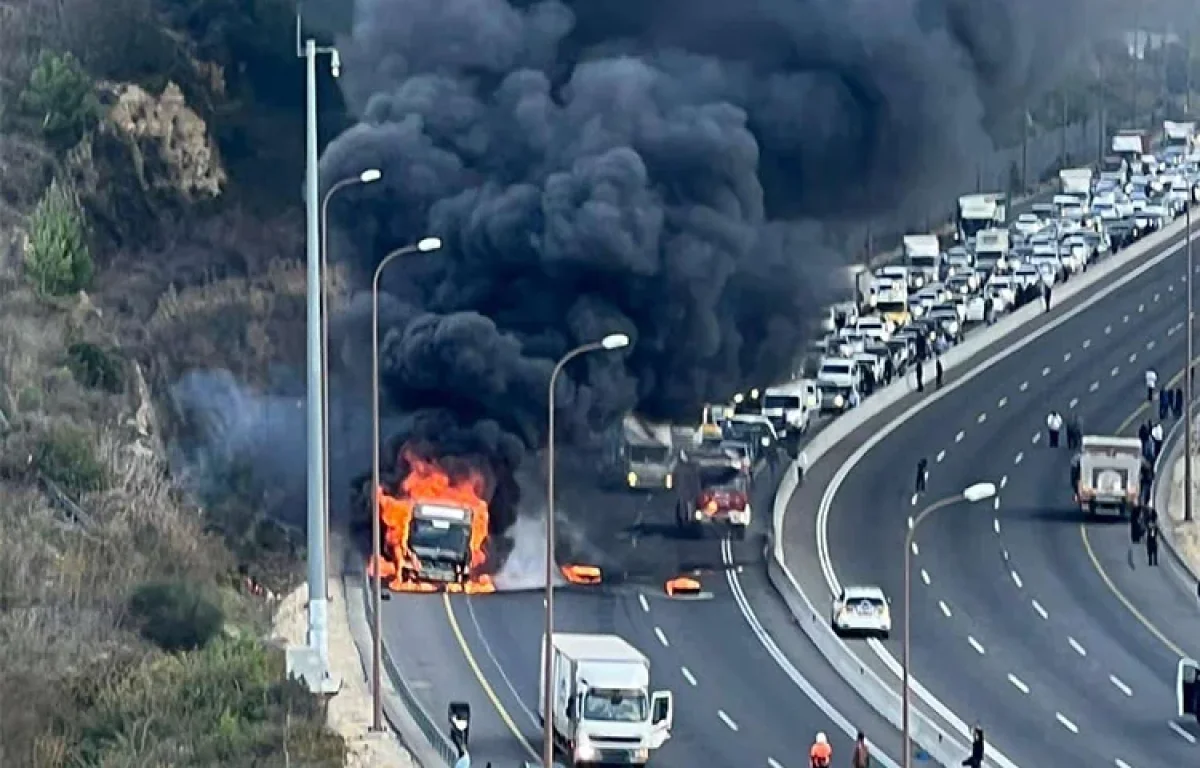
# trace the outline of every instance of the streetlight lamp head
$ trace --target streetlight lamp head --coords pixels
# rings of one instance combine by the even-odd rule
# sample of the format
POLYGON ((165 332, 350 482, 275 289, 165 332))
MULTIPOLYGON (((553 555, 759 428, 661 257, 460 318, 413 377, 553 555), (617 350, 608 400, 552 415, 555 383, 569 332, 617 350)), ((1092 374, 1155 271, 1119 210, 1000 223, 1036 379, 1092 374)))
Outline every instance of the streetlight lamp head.
POLYGON ((442 247, 442 242, 440 238, 434 237, 428 237, 421 240, 417 243, 417 250, 422 253, 436 251, 442 247))
POLYGON ((368 169, 362 172, 359 177, 360 182, 366 184, 377 181, 382 178, 382 173, 379 169, 371 168, 373 169, 368 169))
POLYGON ((979 483, 967 487, 962 493, 963 498, 969 502, 978 502, 995 496, 998 491, 994 483, 979 483))
POLYGON ((630 342, 630 338, 627 334, 619 333, 606 335, 601 342, 601 346, 607 350, 613 350, 623 348, 629 346, 630 342))

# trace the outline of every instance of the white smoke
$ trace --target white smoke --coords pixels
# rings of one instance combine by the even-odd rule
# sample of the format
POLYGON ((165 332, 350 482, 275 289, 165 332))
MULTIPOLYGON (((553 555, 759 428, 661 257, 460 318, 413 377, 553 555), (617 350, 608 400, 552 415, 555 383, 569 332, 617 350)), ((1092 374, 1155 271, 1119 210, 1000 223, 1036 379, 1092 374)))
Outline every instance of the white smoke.
MULTIPOLYGON (((520 516, 506 534, 513 542, 513 546, 501 569, 495 576, 495 584, 500 591, 513 591, 541 589, 545 586, 546 532, 546 518, 544 513, 538 517, 520 516)), ((554 586, 562 584, 563 580, 556 567, 554 586)))

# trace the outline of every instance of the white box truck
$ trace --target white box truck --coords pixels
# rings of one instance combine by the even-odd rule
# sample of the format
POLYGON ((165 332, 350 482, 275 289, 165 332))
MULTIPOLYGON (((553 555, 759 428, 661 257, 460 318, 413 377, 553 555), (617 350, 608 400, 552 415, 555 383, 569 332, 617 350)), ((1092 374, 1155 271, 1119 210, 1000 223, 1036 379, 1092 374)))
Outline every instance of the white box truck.
MULTIPOLYGON (((622 638, 612 635, 560 633, 552 634, 552 721, 556 747, 566 758, 568 768, 600 764, 646 765, 652 751, 661 747, 669 737, 673 721, 673 694, 667 690, 650 693, 650 662, 640 651, 622 638)), ((538 714, 544 724, 546 715, 544 676, 539 687, 538 714)), ((545 675, 545 658, 540 668, 545 675)), ((543 636, 542 654, 546 650, 543 636)))

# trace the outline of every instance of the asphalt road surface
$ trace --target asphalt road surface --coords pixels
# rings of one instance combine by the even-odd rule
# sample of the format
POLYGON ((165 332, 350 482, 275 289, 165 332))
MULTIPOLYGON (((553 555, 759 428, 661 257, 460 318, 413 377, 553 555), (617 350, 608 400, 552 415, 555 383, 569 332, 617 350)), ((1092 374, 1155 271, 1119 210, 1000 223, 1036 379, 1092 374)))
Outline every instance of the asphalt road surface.
MULTIPOLYGON (((977 505, 957 504, 934 514, 917 533, 913 559, 912 660, 914 677, 965 721, 982 721, 992 742, 1019 765, 1184 765, 1200 760, 1195 730, 1174 723, 1174 674, 1179 652, 1200 651, 1200 620, 1194 595, 1167 570, 1147 568, 1143 550, 1130 553, 1127 523, 1088 522, 1070 499, 1068 451, 1049 449, 1044 419, 1051 409, 1081 417, 1085 433, 1135 432, 1148 411, 1136 412, 1145 400, 1143 372, 1153 366, 1164 382, 1183 366, 1184 260, 1170 258, 1113 295, 1063 323, 1025 349, 945 395, 897 429, 855 467, 837 495, 829 519, 829 554, 841 582, 879 584, 900 603, 904 591, 901 558, 909 518, 929 503, 984 480, 1001 486, 999 497, 977 505), (918 499, 913 497, 916 457, 929 460, 929 487, 918 499)), ((897 610, 893 639, 901 637, 903 615, 897 610)), ((885 644, 896 659, 902 654, 896 639, 885 644)), ((858 649, 865 659, 874 655, 865 646, 858 649)))

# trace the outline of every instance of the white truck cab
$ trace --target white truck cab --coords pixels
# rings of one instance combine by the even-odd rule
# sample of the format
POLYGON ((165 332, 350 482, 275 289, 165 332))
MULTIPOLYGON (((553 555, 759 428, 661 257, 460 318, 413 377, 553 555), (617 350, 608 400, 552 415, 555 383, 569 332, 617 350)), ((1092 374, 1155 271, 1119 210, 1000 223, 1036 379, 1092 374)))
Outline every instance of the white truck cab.
POLYGON ((779 436, 804 434, 808 430, 812 415, 819 408, 820 392, 814 381, 801 379, 780 386, 767 388, 764 393, 761 408, 762 415, 769 419, 779 436))
MULTIPOLYGON (((551 714, 555 746, 566 756, 569 767, 611 764, 644 766, 649 760, 651 752, 661 747, 669 737, 673 722, 673 694, 668 691, 650 692, 650 663, 647 657, 621 637, 614 635, 556 633, 551 638, 552 707, 551 714)), ((546 715, 545 678, 539 688, 538 714, 544 723, 546 715)), ((545 639, 543 635, 541 670, 545 670, 545 639)))

